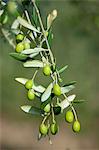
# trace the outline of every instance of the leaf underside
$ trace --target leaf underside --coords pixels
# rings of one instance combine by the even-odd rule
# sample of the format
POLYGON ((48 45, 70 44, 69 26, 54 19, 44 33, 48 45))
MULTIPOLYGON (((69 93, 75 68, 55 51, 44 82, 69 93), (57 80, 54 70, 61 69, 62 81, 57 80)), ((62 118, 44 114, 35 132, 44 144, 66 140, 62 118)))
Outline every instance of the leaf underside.
POLYGON ((52 88, 53 88, 53 84, 51 83, 47 88, 43 94, 41 98, 41 101, 44 102, 45 101, 50 97, 52 88))
POLYGON ((34 115, 41 115, 45 112, 43 110, 37 107, 28 105, 25 105, 21 106, 21 108, 24 112, 34 115))
POLYGON ((22 61, 27 59, 28 57, 29 56, 19 53, 9 53, 9 55, 17 60, 18 60, 22 61))
POLYGON ((23 64, 25 68, 26 67, 35 67, 42 68, 44 66, 42 61, 36 60, 31 60, 33 61, 28 61, 23 64))

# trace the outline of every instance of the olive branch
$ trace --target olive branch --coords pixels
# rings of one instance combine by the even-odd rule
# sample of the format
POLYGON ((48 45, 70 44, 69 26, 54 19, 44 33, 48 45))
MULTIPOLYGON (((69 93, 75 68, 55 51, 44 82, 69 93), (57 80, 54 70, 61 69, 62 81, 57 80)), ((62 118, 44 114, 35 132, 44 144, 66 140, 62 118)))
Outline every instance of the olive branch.
MULTIPOLYGON (((39 127, 39 134, 38 139, 41 139, 43 137, 48 136, 50 144, 52 143, 50 137, 50 130, 53 136, 54 135, 59 131, 59 127, 56 120, 56 115, 62 114, 64 110, 69 107, 71 110, 67 111, 65 117, 66 121, 70 123, 74 122, 73 123, 73 131, 78 132, 80 131, 80 122, 78 121, 78 117, 75 109, 73 105, 73 103, 79 103, 84 101, 75 99, 76 95, 75 94, 67 96, 68 92, 74 89, 74 84, 77 82, 73 81, 71 82, 61 86, 62 82, 61 74, 67 69, 68 65, 65 66, 60 69, 58 69, 57 64, 51 49, 51 41, 53 40, 52 25, 53 21, 56 19, 57 15, 57 10, 53 10, 47 17, 47 25, 45 30, 45 28, 42 21, 41 14, 35 0, 31 0, 28 5, 32 7, 32 11, 31 15, 29 11, 25 6, 25 8, 21 14, 17 13, 17 17, 12 24, 11 29, 7 30, 4 26, 5 21, 3 20, 0 25, 1 27, 1 31, 4 36, 9 43, 15 50, 15 52, 10 53, 10 57, 11 56, 16 59, 23 62, 23 66, 27 68, 36 68, 36 70, 31 79, 27 79, 22 77, 16 78, 15 79, 15 80, 23 85, 24 85, 27 90, 27 92, 28 100, 33 101, 34 101, 36 96, 40 99, 40 103, 39 107, 37 106, 29 105, 25 105, 21 106, 21 109, 25 112, 34 115, 39 115, 42 117, 42 121, 39 127), (35 79, 40 68, 42 68, 44 75, 50 77, 52 80, 46 88, 42 85, 37 85, 35 79), (12 33, 15 35, 16 43, 14 43, 14 40, 10 37, 12 33), (36 59, 36 56, 40 56, 40 59, 36 59), (32 47, 32 43, 34 44, 32 47), (32 20, 33 17, 33 22, 32 20)), ((0 17, 4 16, 5 11, 0 12, 0 17)), ((8 8, 10 8, 9 5, 11 5, 11 1, 7 2, 9 3, 3 5, 7 5, 8 8)))

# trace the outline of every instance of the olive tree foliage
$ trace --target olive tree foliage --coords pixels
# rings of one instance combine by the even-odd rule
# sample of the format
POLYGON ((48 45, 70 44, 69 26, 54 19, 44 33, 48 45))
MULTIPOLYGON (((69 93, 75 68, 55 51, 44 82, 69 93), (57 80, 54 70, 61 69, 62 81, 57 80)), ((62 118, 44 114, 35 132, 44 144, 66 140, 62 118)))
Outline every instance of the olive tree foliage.
POLYGON ((15 78, 15 82, 16 81, 20 83, 26 88, 28 100, 31 101, 31 105, 24 105, 19 107, 26 113, 34 115, 38 115, 42 117, 42 121, 39 127, 39 132, 38 139, 41 139, 43 137, 48 136, 51 144, 50 135, 51 132, 53 136, 59 131, 59 127, 56 120, 56 116, 64 112, 67 108, 71 110, 66 112, 66 116, 65 118, 67 122, 72 123, 74 132, 80 132, 80 122, 78 121, 78 117, 75 109, 73 105, 75 103, 79 103, 84 101, 82 100, 77 100, 75 94, 70 95, 69 92, 75 88, 74 84, 77 82, 73 81, 69 83, 64 84, 61 76, 63 72, 67 69, 68 65, 64 65, 63 67, 59 69, 57 64, 56 59, 53 54, 51 45, 53 38, 53 34, 52 25, 57 17, 57 10, 55 9, 46 16, 46 26, 44 26, 39 8, 40 3, 35 0, 10 1, 8 1, 0 1, 0 23, 1 31, 4 36, 9 43, 13 48, 13 52, 10 53, 10 56, 19 61, 23 62, 23 67, 32 69, 35 68, 36 70, 31 79, 22 77, 15 78), (50 77, 51 81, 47 87, 36 82, 36 76, 40 69, 43 73, 49 79, 50 77), (39 97, 39 106, 34 106, 32 101, 35 101, 35 97, 39 97), (13 16, 12 20, 8 24, 9 16, 13 16))

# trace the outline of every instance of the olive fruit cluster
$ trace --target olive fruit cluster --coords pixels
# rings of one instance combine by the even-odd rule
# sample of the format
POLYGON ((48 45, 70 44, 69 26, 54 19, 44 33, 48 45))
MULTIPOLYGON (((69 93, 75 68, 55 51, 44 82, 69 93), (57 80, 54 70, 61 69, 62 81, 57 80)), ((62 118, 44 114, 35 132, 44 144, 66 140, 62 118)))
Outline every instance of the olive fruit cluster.
POLYGON ((68 123, 72 123, 73 122, 73 125, 72 128, 74 132, 79 132, 80 131, 80 126, 81 126, 80 123, 78 120, 74 121, 74 115, 72 111, 68 111, 66 112, 65 117, 66 120, 68 123), (74 122, 73 122, 74 121, 74 122))
POLYGON ((39 132, 43 135, 47 135, 49 131, 49 128, 52 135, 54 135, 58 132, 59 128, 57 124, 58 123, 53 123, 49 126, 51 127, 49 127, 43 123, 42 122, 39 128, 39 132))
POLYGON ((26 41, 24 41, 24 35, 20 33, 20 35, 19 33, 16 37, 16 41, 17 45, 16 44, 16 49, 15 49, 17 53, 21 53, 22 51, 26 49, 30 49, 30 43, 26 41))
POLYGON ((34 100, 35 96, 34 91, 32 88, 33 84, 33 80, 28 80, 25 84, 26 89, 28 89, 28 91, 27 96, 29 100, 34 100))

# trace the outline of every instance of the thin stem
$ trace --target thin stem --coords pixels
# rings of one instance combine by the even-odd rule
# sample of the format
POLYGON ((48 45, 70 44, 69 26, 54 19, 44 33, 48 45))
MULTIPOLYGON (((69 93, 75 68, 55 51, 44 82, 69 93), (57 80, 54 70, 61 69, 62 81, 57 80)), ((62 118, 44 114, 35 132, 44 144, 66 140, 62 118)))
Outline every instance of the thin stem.
POLYGON ((50 115, 50 113, 48 113, 44 118, 42 122, 43 125, 47 119, 50 115))
POLYGON ((52 146, 52 142, 49 134, 48 133, 49 142, 52 146))
POLYGON ((63 94, 65 98, 68 102, 74 114, 76 122, 78 119, 77 118, 77 114, 73 106, 69 100, 68 99, 66 95, 67 94, 63 94))
MULTIPOLYGON (((42 41, 40 42, 40 46, 41 48, 44 40, 44 39, 42 39, 42 41)), ((44 51, 47 62, 48 61, 48 57, 45 51, 44 51)), ((42 52, 40 52, 40 54, 43 58, 44 57, 42 52)))
POLYGON ((52 122, 55 123, 55 117, 53 109, 53 104, 51 104, 51 108, 52 116, 52 122))
POLYGON ((53 55, 50 48, 47 38, 45 34, 45 31, 42 21, 39 11, 39 10, 36 5, 35 0, 32 0, 34 6, 37 13, 38 17, 41 27, 45 40, 48 48, 51 59, 53 66, 55 64, 53 55))
POLYGON ((29 23, 30 25, 31 23, 27 10, 25 10, 25 14, 29 23))
POLYGON ((34 80, 38 72, 38 70, 36 70, 32 78, 32 80, 34 80))

